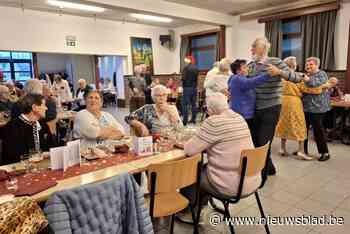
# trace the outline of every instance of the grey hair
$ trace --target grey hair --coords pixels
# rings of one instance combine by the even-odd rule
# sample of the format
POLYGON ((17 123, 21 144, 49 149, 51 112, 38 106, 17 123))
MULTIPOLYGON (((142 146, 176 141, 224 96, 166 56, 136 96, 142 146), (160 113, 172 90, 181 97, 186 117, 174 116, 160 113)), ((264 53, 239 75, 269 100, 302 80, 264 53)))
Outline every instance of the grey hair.
POLYGON ((227 101, 227 97, 223 94, 219 92, 215 92, 217 93, 214 93, 208 97, 207 98, 206 102, 207 106, 207 108, 212 110, 216 113, 220 113, 225 110, 229 109, 229 107, 227 101))
POLYGON ((315 63, 318 67, 320 64, 320 59, 316 57, 310 57, 306 59, 306 62, 312 61, 315 62, 315 63))
POLYGON ((288 56, 290 57, 286 57, 283 61, 287 64, 290 69, 295 70, 296 70, 297 66, 297 62, 296 57, 292 56, 288 56))
POLYGON ((79 79, 78 82, 79 83, 83 82, 86 83, 86 80, 84 79, 79 79))
POLYGON ((35 79, 29 79, 31 80, 27 80, 24 87, 24 92, 27 94, 38 94, 42 95, 43 91, 43 85, 39 80, 35 79))
POLYGON ((153 100, 155 100, 155 96, 161 94, 159 93, 164 93, 168 94, 169 93, 169 89, 163 85, 160 84, 155 86, 151 89, 151 95, 153 100))
POLYGON ((261 38, 256 38, 252 44, 252 48, 253 46, 254 48, 258 46, 256 45, 260 45, 264 46, 266 52, 267 54, 269 50, 271 45, 269 41, 268 42, 267 38, 263 37, 261 38))
POLYGON ((224 58, 220 60, 218 68, 219 72, 222 73, 228 72, 230 70, 230 66, 231 62, 229 59, 225 58, 224 58))

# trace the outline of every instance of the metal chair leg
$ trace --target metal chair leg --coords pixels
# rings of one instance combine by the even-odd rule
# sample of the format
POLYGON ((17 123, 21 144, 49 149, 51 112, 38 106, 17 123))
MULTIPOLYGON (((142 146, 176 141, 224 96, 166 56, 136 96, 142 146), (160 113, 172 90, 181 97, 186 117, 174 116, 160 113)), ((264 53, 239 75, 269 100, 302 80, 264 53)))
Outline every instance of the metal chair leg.
POLYGON ((199 205, 197 213, 197 217, 196 219, 194 207, 190 204, 190 207, 192 218, 193 223, 194 227, 194 234, 198 234, 198 226, 200 214, 201 207, 199 205))
POLYGON ((229 224, 231 234, 232 234, 236 233, 234 231, 234 227, 232 223, 233 222, 230 222, 229 218, 230 220, 231 216, 229 210, 229 203, 227 202, 224 203, 225 213, 224 218, 224 222, 228 222, 229 224))
MULTIPOLYGON (((255 192, 255 196, 257 201, 261 216, 266 220, 266 217, 263 210, 263 207, 262 207, 260 199, 258 195, 258 192, 255 192)), ((267 221, 265 224, 265 229, 267 234, 270 234, 270 230, 269 229, 267 221)))
POLYGON ((174 224, 175 214, 173 214, 171 218, 171 222, 170 233, 173 234, 174 232, 174 224))
POLYGON ((222 214, 225 214, 225 211, 221 208, 218 207, 214 202, 212 197, 210 197, 209 200, 209 202, 213 209, 218 212, 222 214))

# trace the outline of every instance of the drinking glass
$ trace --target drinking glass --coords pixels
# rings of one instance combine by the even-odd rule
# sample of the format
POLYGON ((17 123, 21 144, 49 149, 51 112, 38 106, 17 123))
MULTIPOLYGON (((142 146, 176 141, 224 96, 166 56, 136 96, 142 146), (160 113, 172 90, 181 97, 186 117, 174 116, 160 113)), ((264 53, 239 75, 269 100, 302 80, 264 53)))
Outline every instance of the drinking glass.
POLYGON ((159 154, 160 152, 160 146, 158 141, 155 141, 153 144, 153 150, 154 154, 159 154))
POLYGON ((41 150, 37 151, 33 150, 35 151, 31 151, 29 156, 29 160, 31 167, 31 171, 34 173, 38 173, 40 171, 39 162, 41 162, 43 160, 43 156, 41 150))
POLYGON ((29 161, 30 155, 28 154, 24 154, 20 156, 20 159, 23 166, 26 171, 26 173, 29 173, 31 169, 31 166, 29 161))

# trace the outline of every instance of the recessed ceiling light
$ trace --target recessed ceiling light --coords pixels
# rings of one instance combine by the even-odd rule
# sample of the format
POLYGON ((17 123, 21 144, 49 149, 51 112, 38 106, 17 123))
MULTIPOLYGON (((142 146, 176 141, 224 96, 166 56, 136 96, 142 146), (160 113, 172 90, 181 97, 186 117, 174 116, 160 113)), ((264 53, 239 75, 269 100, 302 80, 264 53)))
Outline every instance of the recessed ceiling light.
POLYGON ((138 19, 148 20, 149 21, 164 22, 168 23, 173 21, 172 19, 165 17, 154 16, 150 15, 146 15, 142 14, 133 13, 129 15, 131 16, 138 19))
POLYGON ((105 9, 100 7, 96 7, 96 6, 82 4, 69 2, 56 0, 47 0, 48 4, 55 6, 57 6, 61 8, 67 8, 81 10, 93 12, 101 12, 105 11, 105 9))

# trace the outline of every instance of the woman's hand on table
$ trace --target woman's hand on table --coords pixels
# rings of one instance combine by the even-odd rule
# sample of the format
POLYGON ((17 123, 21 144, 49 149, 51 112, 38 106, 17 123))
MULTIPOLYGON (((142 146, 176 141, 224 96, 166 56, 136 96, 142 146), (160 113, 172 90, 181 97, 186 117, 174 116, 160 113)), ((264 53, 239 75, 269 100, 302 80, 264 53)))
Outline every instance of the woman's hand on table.
POLYGON ((112 129, 112 134, 111 139, 115 140, 119 140, 123 138, 124 136, 124 134, 119 130, 115 128, 112 129))
POLYGON ((101 128, 99 136, 99 138, 105 139, 109 139, 118 140, 122 138, 124 136, 122 132, 117 129, 113 127, 104 127, 106 128, 101 128))

